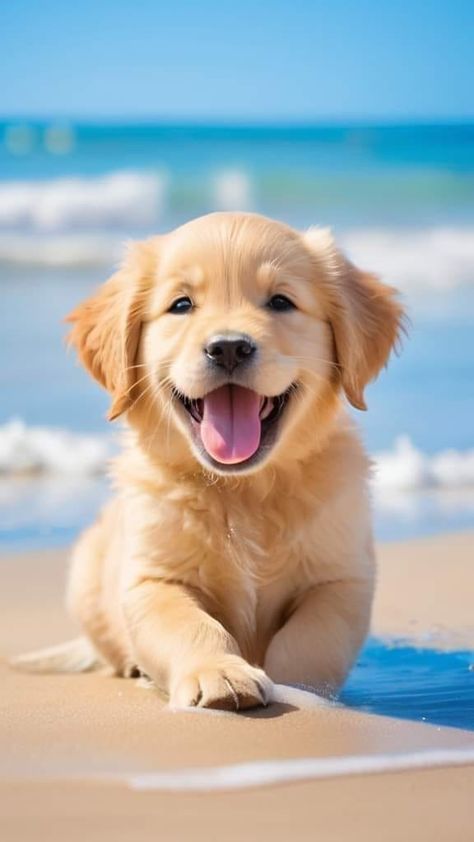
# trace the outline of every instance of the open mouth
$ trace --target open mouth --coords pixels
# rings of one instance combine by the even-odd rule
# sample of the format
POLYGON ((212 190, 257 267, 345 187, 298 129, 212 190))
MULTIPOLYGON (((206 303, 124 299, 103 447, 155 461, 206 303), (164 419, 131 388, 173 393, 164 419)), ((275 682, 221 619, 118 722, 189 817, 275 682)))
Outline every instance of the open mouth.
POLYGON ((251 390, 235 384, 226 384, 198 399, 191 399, 174 390, 174 396, 185 409, 190 419, 195 441, 201 452, 211 464, 222 469, 232 465, 234 470, 246 467, 259 461, 275 442, 279 422, 284 412, 295 385, 290 386, 285 392, 277 396, 262 396, 251 390))

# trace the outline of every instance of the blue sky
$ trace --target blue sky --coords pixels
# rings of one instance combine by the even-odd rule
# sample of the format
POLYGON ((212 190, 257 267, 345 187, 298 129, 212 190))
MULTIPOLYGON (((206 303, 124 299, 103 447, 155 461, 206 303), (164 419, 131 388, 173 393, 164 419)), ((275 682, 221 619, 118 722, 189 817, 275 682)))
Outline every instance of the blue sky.
POLYGON ((472 44, 474 27, 474 3, 470 0, 280 0, 201 0, 165 3, 160 0, 70 0, 6 0, 0 4, 0 115, 25 116, 234 121, 470 119, 474 117, 472 44))

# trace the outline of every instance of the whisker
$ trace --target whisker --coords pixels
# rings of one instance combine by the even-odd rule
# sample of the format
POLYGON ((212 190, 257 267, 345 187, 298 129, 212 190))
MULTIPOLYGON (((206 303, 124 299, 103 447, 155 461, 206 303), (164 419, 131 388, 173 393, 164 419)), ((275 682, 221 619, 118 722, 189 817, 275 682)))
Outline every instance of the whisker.
POLYGON ((138 402, 142 399, 153 389, 154 385, 153 381, 152 380, 148 385, 144 391, 142 391, 132 403, 128 409, 129 410, 130 410, 136 406, 138 402))
POLYGON ((128 395, 133 389, 145 380, 150 376, 149 372, 147 372, 144 376, 140 378, 136 381, 134 381, 124 393, 124 395, 128 395))
POLYGON ((289 358, 291 361, 295 361, 307 363, 322 363, 340 370, 342 369, 341 365, 333 360, 331 360, 315 357, 309 356, 305 356, 293 355, 289 358))
POLYGON ((148 365, 148 363, 142 363, 138 364, 134 364, 129 366, 127 366, 121 369, 121 373, 125 373, 133 369, 145 367, 149 366, 148 365))

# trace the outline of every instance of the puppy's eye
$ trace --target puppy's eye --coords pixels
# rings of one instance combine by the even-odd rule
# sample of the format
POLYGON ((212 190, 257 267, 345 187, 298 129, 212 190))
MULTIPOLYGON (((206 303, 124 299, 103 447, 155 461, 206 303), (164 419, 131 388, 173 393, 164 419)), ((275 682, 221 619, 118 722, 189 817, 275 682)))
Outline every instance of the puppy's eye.
POLYGON ((182 315, 190 312, 193 308, 193 303, 189 297, 184 296, 175 300, 172 304, 168 310, 169 313, 174 314, 182 315))
POLYGON ((272 310, 278 312, 287 312, 296 308, 295 304, 287 297, 284 295, 278 294, 271 297, 267 304, 267 307, 272 310))

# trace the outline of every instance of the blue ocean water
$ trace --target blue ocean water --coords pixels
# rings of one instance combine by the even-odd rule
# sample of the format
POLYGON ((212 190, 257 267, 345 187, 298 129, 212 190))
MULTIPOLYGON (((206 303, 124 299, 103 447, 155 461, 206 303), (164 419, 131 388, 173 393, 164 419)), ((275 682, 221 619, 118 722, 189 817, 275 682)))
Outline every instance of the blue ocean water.
POLYGON ((340 701, 344 704, 367 712, 428 723, 474 730, 474 653, 468 651, 446 652, 425 648, 419 648, 400 642, 390 642, 369 638, 340 696, 340 701))
POLYGON ((89 178, 119 170, 158 174, 168 181, 166 213, 162 223, 167 227, 216 208, 211 186, 216 175, 229 170, 246 174, 252 186, 252 202, 258 211, 299 224, 358 225, 380 223, 404 225, 472 221, 474 181, 474 128, 473 124, 382 126, 285 126, 247 127, 200 125, 48 125, 43 123, 13 124, 0 123, 0 132, 5 140, 0 147, 0 179, 35 182, 70 177, 89 178))

